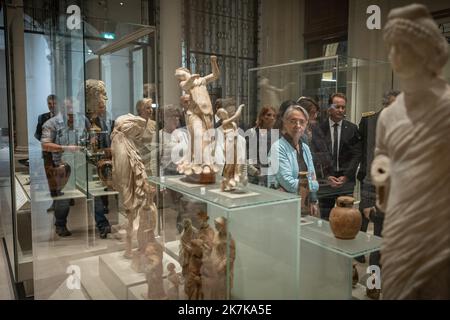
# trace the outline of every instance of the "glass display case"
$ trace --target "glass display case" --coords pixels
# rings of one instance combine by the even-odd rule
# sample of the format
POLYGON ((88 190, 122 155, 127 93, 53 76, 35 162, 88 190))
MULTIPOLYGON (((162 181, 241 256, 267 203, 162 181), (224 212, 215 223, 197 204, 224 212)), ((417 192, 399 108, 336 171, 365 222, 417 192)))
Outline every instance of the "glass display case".
MULTIPOLYGON (((358 299, 368 299, 365 295, 365 286, 355 282, 363 279, 354 279, 354 275, 353 262, 355 258, 380 250, 381 244, 381 238, 365 232, 359 232, 354 239, 348 240, 336 238, 331 230, 329 222, 315 217, 308 216, 302 225, 301 230, 301 246, 300 251, 301 255, 300 264, 300 299, 337 299, 341 300, 358 299)), ((359 276, 366 279, 368 276, 366 270, 359 276)))
POLYGON ((299 196, 250 184, 239 192, 222 192, 219 183, 204 185, 187 183, 184 176, 165 176, 161 177, 151 177, 150 181, 165 190, 173 191, 183 195, 183 200, 179 202, 187 210, 180 210, 172 205, 164 208, 163 221, 165 252, 181 264, 182 271, 181 276, 180 299, 186 299, 193 294, 192 273, 198 277, 197 287, 202 293, 204 299, 299 299, 300 219, 299 196), (201 253, 201 264, 196 269, 185 262, 187 242, 186 221, 196 230, 193 237, 203 241, 204 247, 201 253), (228 233, 225 237, 226 247, 222 256, 217 254, 220 247, 218 240, 221 230, 220 221, 225 221, 228 233), (183 229, 177 228, 177 220, 182 221, 183 229), (207 233, 211 233, 212 237, 208 240, 207 233), (225 262, 220 269, 221 260, 225 262))
MULTIPOLYGON (((55 115, 43 125, 42 137, 39 141, 34 135, 34 130, 28 130, 30 174, 21 178, 31 180, 28 193, 31 204, 32 236, 32 256, 35 299, 118 299, 125 298, 117 289, 114 279, 109 278, 117 266, 131 265, 132 260, 123 257, 126 244, 127 214, 123 204, 123 196, 112 186, 112 169, 111 136, 116 120, 124 115, 137 113, 136 106, 140 100, 151 96, 150 109, 156 108, 158 98, 155 84, 156 74, 156 30, 153 26, 119 23, 114 23, 115 33, 105 36, 85 21, 80 29, 67 30, 64 24, 53 26, 48 35, 39 35, 51 44, 51 60, 46 64, 53 73, 48 80, 48 90, 56 95, 55 115)), ((38 83, 32 80, 38 70, 28 70, 30 80, 26 89, 30 100, 39 88, 47 86, 47 80, 38 83)), ((38 115, 46 110, 42 108, 35 109, 28 104, 28 128, 36 128, 38 115)), ((126 274, 145 282, 145 273, 126 274)), ((34 51, 30 48, 29 54, 34 54, 34 60, 46 52, 34 51)), ((132 246, 136 245, 136 234, 134 233, 132 246)))
POLYGON ((380 110, 383 93, 393 88, 393 74, 389 62, 367 60, 344 56, 331 56, 292 62, 284 64, 254 68, 248 70, 249 81, 248 86, 249 105, 246 116, 246 121, 254 123, 259 110, 265 106, 279 107, 284 100, 296 100, 302 96, 314 98, 321 108, 320 120, 326 116, 326 110, 330 104, 329 99, 332 94, 338 92, 344 93, 347 97, 347 119, 357 124, 363 112, 380 110))

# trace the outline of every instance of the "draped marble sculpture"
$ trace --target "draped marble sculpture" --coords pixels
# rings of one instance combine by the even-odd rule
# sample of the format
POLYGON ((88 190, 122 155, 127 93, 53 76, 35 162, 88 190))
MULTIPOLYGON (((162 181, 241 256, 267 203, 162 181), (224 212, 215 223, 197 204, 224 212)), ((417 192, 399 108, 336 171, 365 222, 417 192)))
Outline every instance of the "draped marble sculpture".
POLYGON ((190 96, 186 113, 186 122, 190 140, 190 149, 186 158, 180 161, 178 169, 180 173, 184 173, 187 177, 201 182, 206 181, 209 183, 214 182, 213 178, 218 169, 214 164, 213 149, 212 142, 214 138, 214 130, 213 110, 211 100, 206 85, 218 79, 220 74, 217 62, 217 57, 211 55, 211 63, 212 73, 203 77, 197 74, 191 74, 189 70, 185 68, 180 68, 176 69, 175 75, 179 82, 181 89, 190 96), (205 179, 208 175, 211 179, 205 179))
POLYGON ((378 192, 378 205, 385 213, 385 217, 381 255, 382 273, 381 280, 384 299, 450 299, 450 212, 448 203, 450 175, 450 87, 441 76, 442 70, 448 59, 448 44, 425 6, 416 4, 391 10, 384 31, 384 39, 389 51, 389 58, 395 73, 401 81, 403 92, 391 106, 383 110, 378 121, 375 157, 372 168, 373 180, 378 192))
POLYGON ((216 151, 216 162, 224 164, 222 175, 221 190, 224 191, 231 191, 237 188, 238 184, 246 185, 247 183, 245 139, 239 135, 236 122, 240 117, 244 105, 240 105, 235 114, 230 117, 227 111, 222 108, 217 110, 216 114, 222 122, 219 128, 220 136, 217 142, 216 151), (219 155, 218 153, 224 153, 219 155))
POLYGON ((112 142, 113 180, 114 187, 122 197, 123 203, 128 221, 125 252, 125 258, 132 258, 132 240, 133 222, 139 215, 138 242, 138 252, 137 261, 132 264, 136 265, 137 272, 143 272, 141 263, 139 262, 145 253, 146 245, 148 241, 145 231, 150 229, 154 232, 156 221, 156 207, 153 201, 154 190, 148 183, 146 171, 137 147, 136 142, 140 140, 147 124, 144 118, 130 114, 119 116, 116 120, 114 129, 111 135, 112 142))

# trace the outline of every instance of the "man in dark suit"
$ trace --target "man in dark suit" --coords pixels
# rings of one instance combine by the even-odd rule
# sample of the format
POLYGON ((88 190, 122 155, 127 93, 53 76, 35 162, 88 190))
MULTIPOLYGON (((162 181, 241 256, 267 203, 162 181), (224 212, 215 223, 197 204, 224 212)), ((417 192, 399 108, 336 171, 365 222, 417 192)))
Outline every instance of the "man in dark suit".
MULTIPOLYGON (((359 207, 363 220, 361 228, 362 231, 366 232, 370 221, 374 222, 374 235, 381 236, 384 219, 384 214, 380 209, 376 207, 376 190, 372 183, 370 172, 373 159, 376 139, 376 127, 379 116, 382 110, 392 104, 400 93, 399 91, 389 91, 384 94, 383 101, 383 108, 377 112, 368 112, 363 114, 359 126, 359 131, 362 138, 362 153, 360 169, 357 177, 361 184, 361 201, 359 207)), ((380 265, 380 255, 378 251, 370 254, 369 265, 380 265)), ((355 259, 358 261, 364 263, 366 258, 362 256, 355 259)))
POLYGON ((332 160, 332 166, 326 171, 327 179, 327 185, 321 187, 318 194, 322 219, 328 220, 331 209, 334 207, 337 197, 345 195, 353 195, 356 171, 360 161, 361 155, 361 138, 357 126, 349 121, 345 120, 346 106, 347 100, 345 95, 341 93, 336 93, 331 96, 331 105, 328 111, 329 117, 319 125, 326 142, 327 148, 332 160))
POLYGON ((41 141, 42 133, 42 128, 45 122, 54 116, 55 116, 55 110, 57 103, 57 98, 54 94, 50 94, 47 98, 47 104, 49 111, 49 112, 41 114, 38 118, 38 122, 34 136, 37 140, 41 141))

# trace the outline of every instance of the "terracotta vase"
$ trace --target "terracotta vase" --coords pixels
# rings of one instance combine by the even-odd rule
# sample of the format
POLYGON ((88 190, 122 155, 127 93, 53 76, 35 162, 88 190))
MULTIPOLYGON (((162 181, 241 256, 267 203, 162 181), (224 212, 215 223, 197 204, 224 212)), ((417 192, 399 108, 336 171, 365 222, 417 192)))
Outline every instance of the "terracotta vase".
POLYGON ((50 166, 45 166, 45 170, 48 183, 50 192, 52 196, 57 196, 62 195, 61 191, 65 186, 70 178, 71 170, 70 164, 63 163, 56 167, 50 166))
POLYGON ((302 172, 304 171, 300 172, 299 173, 299 177, 300 181, 299 186, 299 194, 301 198, 301 215, 305 215, 309 214, 309 205, 308 207, 309 201, 308 202, 309 193, 308 172, 302 172))
POLYGON ((112 169, 112 160, 106 159, 102 159, 98 161, 97 165, 97 169, 98 175, 102 182, 105 187, 109 190, 113 190, 112 169))
POLYGON ((185 178, 187 182, 201 184, 214 184, 216 179, 215 178, 215 173, 213 172, 206 174, 205 173, 197 174, 186 175, 186 178, 185 178))
POLYGON ((331 229, 334 234, 336 238, 343 239, 354 239, 361 227, 362 219, 361 215, 358 209, 353 208, 354 198, 346 196, 342 196, 337 199, 336 207, 334 207, 331 211, 329 220, 331 229))

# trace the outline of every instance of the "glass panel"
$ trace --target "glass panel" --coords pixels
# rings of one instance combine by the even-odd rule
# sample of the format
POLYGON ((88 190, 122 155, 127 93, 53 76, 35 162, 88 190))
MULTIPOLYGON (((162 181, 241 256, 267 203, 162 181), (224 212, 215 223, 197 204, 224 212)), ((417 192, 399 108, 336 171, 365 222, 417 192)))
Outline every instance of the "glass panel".
MULTIPOLYGON (((11 159, 11 152, 13 152, 10 147, 13 143, 10 139, 10 130, 9 109, 7 95, 8 91, 7 84, 7 69, 5 37, 4 22, 4 14, 3 5, 0 8, 0 114, 2 115, 0 118, 0 237, 5 239, 6 244, 13 272, 15 273, 15 260, 14 239, 13 206, 12 199, 13 185, 11 179, 11 172, 12 168, 11 159)), ((27 201, 26 196, 23 203, 25 205, 27 201)))
POLYGON ((174 177, 150 178, 151 182, 158 184, 166 194, 174 191, 182 195, 180 201, 180 208, 172 207, 164 209, 164 236, 165 252, 180 263, 182 269, 179 276, 183 279, 180 289, 179 299, 218 299, 295 299, 299 298, 300 220, 299 197, 267 188, 249 185, 244 193, 235 194, 220 191, 220 184, 204 186, 188 184, 174 177), (173 212, 179 208, 182 224, 181 231, 177 232, 177 220, 173 212), (190 246, 195 248, 194 258, 187 250, 190 246), (194 235, 189 233, 192 225, 194 235), (192 236, 197 239, 193 245, 192 236), (197 250, 196 245, 204 247, 197 250))

